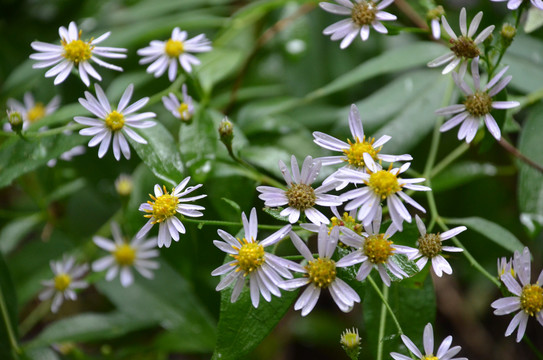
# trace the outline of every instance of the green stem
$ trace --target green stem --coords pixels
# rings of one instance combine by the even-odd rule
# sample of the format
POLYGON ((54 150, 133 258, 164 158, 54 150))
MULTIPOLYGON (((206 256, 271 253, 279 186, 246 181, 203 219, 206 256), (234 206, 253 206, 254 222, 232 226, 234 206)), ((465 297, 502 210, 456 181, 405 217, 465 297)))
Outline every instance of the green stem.
MULTIPOLYGON (((202 226, 210 225, 213 226, 240 226, 244 225, 240 222, 214 220, 196 219, 184 217, 182 220, 183 222, 196 223, 202 226)), ((271 230, 275 230, 280 229, 286 225, 265 225, 259 224, 257 228, 271 230)), ((303 230, 300 226, 293 226, 292 229, 295 230, 303 230)))
POLYGON ((50 312, 51 301, 43 301, 39 303, 21 323, 19 327, 20 336, 23 337, 46 315, 50 312))
POLYGON ((21 352, 16 339, 15 333, 12 327, 10 318, 9 317, 7 308, 3 293, 0 286, 0 310, 5 326, 11 347, 16 354, 20 354, 21 352))
MULTIPOLYGON (((383 341, 385 333, 386 325, 386 313, 387 309, 386 308, 385 303, 384 301, 381 305, 380 319, 378 336, 377 359, 378 360, 382 360, 383 350, 383 341)), ((383 284, 383 298, 388 299, 388 287, 386 287, 387 286, 383 284)))
POLYGON ((447 167, 458 158, 461 156, 469 149, 470 145, 464 142, 462 142, 456 149, 451 152, 432 169, 429 174, 429 178, 433 178, 447 167))
POLYGON ((382 301, 389 313, 391 317, 397 328, 399 334, 402 335, 404 334, 397 318, 389 304, 387 299, 388 295, 388 287, 386 287, 386 291, 387 297, 383 294, 371 276, 368 276, 367 279, 374 289, 382 301))
POLYGON ((536 356, 538 359, 543 360, 543 356, 542 352, 538 349, 526 335, 524 335, 523 340, 528 346, 536 356))

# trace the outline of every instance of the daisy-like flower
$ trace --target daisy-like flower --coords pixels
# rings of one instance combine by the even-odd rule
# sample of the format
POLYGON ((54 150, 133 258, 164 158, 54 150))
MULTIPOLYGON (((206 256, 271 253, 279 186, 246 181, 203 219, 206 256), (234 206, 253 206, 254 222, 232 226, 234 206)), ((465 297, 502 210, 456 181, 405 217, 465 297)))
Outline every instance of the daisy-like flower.
POLYGON ((510 273, 515 279, 515 273, 513 269, 513 259, 509 259, 509 261, 506 257, 502 257, 497 260, 497 268, 498 278, 500 278, 507 273, 510 273))
POLYGON ((141 64, 153 63, 147 68, 147 73, 153 73, 155 77, 160 77, 168 70, 168 79, 173 82, 177 76, 178 62, 187 73, 191 73, 192 65, 200 65, 200 60, 190 53, 198 53, 212 51, 211 43, 203 33, 191 39, 187 40, 187 31, 182 31, 177 27, 172 30, 171 38, 166 41, 161 41, 155 40, 151 41, 149 46, 138 50, 137 54, 143 57, 139 62, 141 64))
POLYGON ((388 269, 394 276, 400 279, 408 276, 393 260, 394 254, 403 254, 407 256, 416 249, 400 245, 396 245, 389 239, 397 232, 397 228, 392 223, 384 233, 380 233, 381 219, 381 210, 379 210, 372 222, 365 227, 367 234, 359 235, 349 229, 342 228, 343 233, 340 238, 342 242, 357 249, 337 262, 337 266, 347 267, 360 263, 362 263, 356 276, 357 280, 361 281, 365 280, 373 268, 376 267, 384 284, 390 286, 391 280, 386 270, 388 269))
POLYGON ((478 65, 478 58, 472 62, 471 68, 475 90, 471 89, 460 75, 453 73, 453 78, 456 84, 466 96, 466 100, 461 104, 452 105, 437 110, 435 114, 442 115, 455 115, 440 127, 440 132, 445 132, 462 123, 459 130, 458 135, 459 140, 465 139, 467 143, 471 143, 476 134, 482 118, 487 128, 495 139, 499 140, 501 137, 501 132, 499 127, 491 113, 492 109, 508 109, 516 107, 521 104, 516 101, 495 101, 491 98, 499 93, 513 78, 509 75, 502 79, 509 67, 507 66, 497 74, 481 89, 478 65))
POLYGON ((199 210, 206 210, 202 206, 185 203, 198 200, 207 196, 206 194, 183 198, 182 197, 201 187, 202 184, 185 188, 190 180, 190 176, 183 180, 169 193, 164 185, 162 190, 157 183, 154 187, 154 195, 149 195, 153 201, 148 201, 140 205, 139 211, 148 213, 143 216, 150 219, 136 235, 136 238, 142 238, 155 224, 159 223, 158 248, 164 246, 168 248, 171 244, 171 240, 179 241, 179 233, 184 234, 186 231, 184 226, 180 220, 176 217, 176 213, 186 216, 193 217, 200 217, 204 214, 199 210))
POLYGON ((444 16, 441 17, 443 26, 445 30, 451 38, 450 41, 451 47, 450 52, 435 59, 427 64, 430 67, 436 67, 447 64, 441 74, 446 74, 454 70, 460 63, 460 68, 459 73, 465 73, 469 60, 476 58, 482 53, 478 46, 481 43, 491 34, 496 26, 492 25, 486 28, 474 39, 472 39, 476 32, 483 16, 483 12, 479 12, 473 19, 468 29, 466 17, 466 10, 462 7, 460 14, 460 26, 461 36, 457 36, 451 28, 444 16))
POLYGON ((376 31, 384 34, 388 33, 387 28, 380 21, 388 21, 397 20, 396 16, 382 10, 394 2, 392 0, 368 0, 357 0, 353 1, 349 0, 334 0, 341 5, 325 2, 319 3, 320 7, 326 11, 334 14, 343 15, 349 15, 350 17, 335 23, 324 29, 323 35, 331 35, 331 40, 335 41, 341 39, 340 48, 343 49, 349 46, 359 33, 362 41, 367 41, 370 31, 370 25, 376 31))
MULTIPOLYGON (((399 155, 388 155, 380 153, 383 145, 392 138, 386 135, 381 136, 376 142, 374 137, 366 139, 364 132, 362 123, 357 106, 352 103, 349 115, 349 126, 353 140, 347 139, 347 143, 322 132, 313 132, 314 142, 323 148, 334 151, 342 152, 342 155, 323 157, 314 160, 322 162, 322 166, 345 163, 346 167, 364 171, 366 165, 362 154, 366 153, 370 155, 374 161, 384 161, 388 162, 413 160, 410 154, 399 155)), ((338 191, 349 184, 344 180, 338 187, 338 191)), ((335 173, 324 182, 330 181, 328 179, 335 180, 335 173)))
POLYGON ((159 263, 150 259, 158 257, 159 253, 155 248, 158 239, 154 238, 145 241, 145 237, 139 238, 134 238, 129 242, 123 237, 118 224, 113 222, 111 225, 111 229, 114 241, 98 236, 94 236, 93 240, 96 245, 104 250, 108 251, 110 254, 93 262, 92 267, 93 271, 98 272, 108 269, 105 277, 107 281, 112 281, 120 272, 120 281, 123 287, 128 287, 133 283, 134 279, 132 271, 132 267, 143 276, 149 279, 153 278, 152 270, 159 268, 159 263))
POLYGON ((88 284, 85 280, 80 280, 87 271, 89 266, 86 263, 75 267, 75 258, 71 256, 67 257, 66 256, 60 261, 51 261, 50 266, 54 274, 54 279, 43 281, 41 284, 47 288, 41 292, 38 297, 42 301, 53 298, 51 305, 51 312, 56 313, 60 307, 64 299, 71 300, 76 300, 77 296, 74 290, 86 288, 88 284))
POLYGON ((132 128, 148 128, 155 125, 155 121, 141 121, 145 119, 153 118, 157 115, 152 112, 147 112, 139 114, 133 114, 138 110, 145 106, 149 99, 148 97, 143 98, 127 107, 133 93, 134 85, 130 84, 123 94, 118 104, 117 109, 112 110, 110 103, 101 87, 97 84, 95 84, 97 98, 88 92, 85 92, 85 98, 79 98, 79 103, 89 111, 100 119, 97 119, 84 116, 78 116, 74 117, 74 121, 90 127, 78 131, 80 135, 89 136, 93 136, 88 145, 92 147, 100 145, 98 153, 99 158, 103 157, 107 151, 112 140, 113 153, 116 160, 120 160, 121 152, 127 160, 130 158, 130 148, 125 136, 127 136, 138 143, 147 144, 147 141, 135 132, 132 128))
POLYGON ((430 21, 430 25, 432 36, 434 39, 439 40, 441 37, 441 25, 440 20, 441 18, 445 13, 443 6, 440 5, 428 11, 426 16, 428 21, 430 21))
POLYGON ((266 186, 259 186, 255 189, 260 192, 259 198, 264 201, 266 206, 275 207, 289 205, 279 214, 288 218, 290 223, 296 223, 302 211, 312 223, 319 225, 322 223, 329 224, 328 218, 318 210, 314 208, 314 205, 329 206, 337 206, 342 204, 338 196, 331 195, 325 193, 334 188, 337 184, 333 182, 314 189, 311 185, 316 178, 322 166, 319 161, 314 161, 311 156, 307 156, 303 163, 301 173, 295 156, 293 154, 291 160, 292 178, 285 164, 280 159, 279 167, 288 186, 287 190, 266 186))
MULTIPOLYGON (((459 346, 450 347, 453 339, 450 335, 445 338, 440 345, 436 353, 434 353, 434 340, 433 329, 431 323, 429 323, 424 327, 423 340, 423 345, 425 354, 423 355, 412 341, 406 335, 401 335, 401 338, 406 347, 420 360, 468 360, 464 357, 452 358, 461 351, 461 347, 459 346)), ((395 352, 390 353, 390 354, 394 360, 412 360, 412 358, 395 352)))
POLYGON ((509 314, 518 310, 518 312, 513 318, 505 332, 505 336, 509 336, 518 328, 516 341, 520 342, 524 335, 529 317, 535 317, 543 327, 543 270, 541 271, 535 284, 531 284, 531 274, 530 253, 529 249, 525 246, 522 255, 515 253, 515 258, 513 262, 514 269, 517 279, 515 279, 511 273, 505 273, 501 278, 502 281, 514 296, 506 297, 494 301, 491 305, 495 310, 493 314, 498 315, 509 314))
POLYGON ((425 214, 425 209, 410 197, 402 191, 404 188, 416 191, 432 191, 429 187, 415 184, 426 180, 423 178, 403 179, 398 176, 409 168, 410 163, 406 163, 399 168, 393 168, 391 163, 388 170, 381 169, 367 152, 363 154, 365 163, 369 173, 358 171, 353 169, 345 168, 340 169, 337 175, 337 179, 348 181, 355 184, 364 184, 367 186, 348 191, 341 195, 341 200, 345 201, 352 200, 344 206, 347 211, 354 209, 361 208, 358 212, 358 219, 363 222, 365 227, 370 224, 375 217, 377 212, 381 210, 381 202, 386 199, 392 221, 399 230, 403 229, 403 221, 411 222, 411 217, 401 199, 425 214))
POLYGON ((187 88, 184 83, 182 87, 183 98, 183 102, 180 102, 175 94, 171 93, 167 96, 162 97, 163 103, 167 110, 171 112, 173 116, 184 121, 190 121, 194 112, 194 106, 192 97, 189 96, 187 92, 187 88))
POLYGON ((322 223, 318 235, 318 257, 314 258, 311 252, 305 243, 293 232, 290 233, 291 240, 297 249, 307 262, 305 266, 294 264, 290 269, 299 272, 304 273, 304 277, 284 281, 282 288, 289 290, 293 290, 303 286, 308 285, 296 302, 294 306, 295 310, 301 310, 301 315, 306 316, 314 308, 322 290, 328 288, 333 299, 342 312, 349 312, 355 303, 360 303, 360 297, 348 284, 336 276, 337 274, 336 267, 344 267, 330 258, 335 251, 337 245, 339 232, 339 227, 334 227, 329 235, 328 228, 322 223))
POLYGON ((31 47, 39 53, 30 54, 30 58, 38 61, 32 68, 44 68, 54 66, 46 72, 45 77, 51 77, 56 76, 53 84, 57 85, 63 82, 67 77, 75 66, 78 70, 80 78, 86 86, 90 86, 89 75, 101 82, 101 77, 90 63, 92 61, 99 65, 113 70, 122 71, 122 68, 108 63, 98 57, 115 58, 127 58, 125 53, 128 49, 120 48, 95 46, 109 37, 110 31, 95 39, 91 38, 88 42, 81 40, 82 31, 77 28, 75 22, 70 22, 68 29, 62 26, 59 29, 60 41, 61 45, 56 45, 37 41, 31 42, 31 47))
MULTIPOLYGON (((510 10, 515 10, 519 8, 520 6, 524 1, 525 0, 492 0, 490 1, 497 2, 503 2, 507 1, 507 8, 510 10)), ((543 10, 543 1, 541 0, 530 0, 533 6, 537 7, 539 9, 543 10)))
MULTIPOLYGON (((71 161, 73 157, 81 155, 85 153, 85 147, 81 145, 79 145, 65 152, 60 155, 59 159, 66 161, 71 161)), ((47 162, 47 166, 50 167, 54 167, 57 163, 57 159, 52 159, 47 162)))
POLYGON ((417 242, 418 251, 417 249, 407 255, 412 260, 420 259, 415 263, 421 271, 430 259, 436 276, 441 277, 443 273, 452 274, 452 269, 450 265, 447 261, 441 254, 443 251, 450 252, 462 252, 463 248, 442 245, 442 241, 447 240, 468 229, 464 226, 455 227, 441 234, 428 234, 426 231, 426 227, 418 215, 415 216, 415 217, 420 236, 417 242))
POLYGON ((257 240, 258 228, 256 209, 252 208, 249 220, 243 212, 242 219, 244 230, 244 239, 238 239, 222 230, 218 230, 218 235, 225 241, 214 240, 214 245, 235 259, 220 266, 211 273, 214 276, 225 275, 216 288, 219 292, 234 283, 230 302, 236 302, 248 278, 251 300, 254 307, 258 307, 261 294, 267 302, 271 302, 271 294, 280 298, 281 294, 279 288, 283 281, 283 278, 292 279, 292 275, 288 270, 292 263, 273 254, 265 252, 264 248, 277 243, 285 237, 291 229, 291 225, 287 225, 261 241, 257 240))
POLYGON ((23 99, 23 103, 11 98, 7 99, 7 105, 12 111, 16 111, 21 114, 23 121, 23 129, 27 128, 32 124, 38 121, 44 117, 51 114, 57 110, 60 104, 60 97, 56 96, 46 105, 41 102, 36 102, 33 96, 30 92, 25 92, 23 99))

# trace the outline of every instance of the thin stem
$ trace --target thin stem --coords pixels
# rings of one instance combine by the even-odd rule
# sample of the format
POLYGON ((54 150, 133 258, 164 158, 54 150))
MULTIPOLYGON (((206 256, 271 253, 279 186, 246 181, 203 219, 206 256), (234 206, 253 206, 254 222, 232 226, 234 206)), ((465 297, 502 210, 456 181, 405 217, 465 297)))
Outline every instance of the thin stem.
POLYGON ((471 146, 463 141, 456 149, 451 152, 442 160, 438 164, 434 166, 432 170, 430 171, 429 178, 433 178, 446 168, 453 162, 458 158, 464 154, 471 146))
POLYGON ((498 142, 503 148, 517 158, 531 167, 542 173, 543 173, 543 167, 527 157, 523 154, 515 147, 502 137, 498 142))
POLYGON ((51 301, 42 301, 36 306, 24 320, 20 323, 19 328, 20 336, 23 337, 46 315, 50 312, 51 301))
POLYGON ((21 353, 20 349, 18 345, 15 333, 12 327, 10 318, 9 317, 7 308, 3 293, 0 286, 0 310, 5 326, 11 347, 17 354, 21 353))
MULTIPOLYGON (((382 301, 388 311, 396 326, 399 334, 402 335, 404 334, 397 318, 393 311, 388 302, 388 300, 383 293, 379 288, 371 276, 368 276, 367 279, 374 289, 382 301)), ((388 288, 386 288, 387 295, 388 297, 388 288)))
MULTIPOLYGON (((382 359, 383 351, 383 339, 385 334, 386 324, 386 308, 385 303, 384 301, 381 305, 380 319, 378 337, 377 360, 381 360, 382 359)), ((383 283, 383 297, 388 300, 388 287, 386 287, 383 283)))
MULTIPOLYGON (((224 221, 218 220, 214 220, 196 219, 184 217, 182 220, 183 222, 196 223, 201 227, 208 225, 215 226, 241 226, 244 225, 240 222, 224 221)), ((283 228, 286 225, 265 225, 259 224, 257 228, 271 230, 275 230, 283 228)), ((302 230, 302 228, 298 226, 293 226, 293 230, 302 230)))
POLYGON ((536 356, 538 359, 543 360, 543 355, 542 353, 533 343, 526 335, 524 335, 523 340, 528 346, 536 356))
POLYGON ((395 0, 394 2, 399 9, 418 27, 422 29, 427 31, 429 30, 428 26, 426 22, 411 6, 407 1, 403 0, 395 0))

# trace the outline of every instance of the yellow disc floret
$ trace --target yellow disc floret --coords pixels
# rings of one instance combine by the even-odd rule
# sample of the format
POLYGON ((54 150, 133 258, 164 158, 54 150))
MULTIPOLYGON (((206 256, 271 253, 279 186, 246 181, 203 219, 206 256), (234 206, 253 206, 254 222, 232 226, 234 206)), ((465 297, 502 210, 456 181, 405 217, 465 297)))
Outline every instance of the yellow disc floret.
POLYGON ((171 58, 175 58, 179 56, 184 50, 184 46, 183 42, 176 40, 174 40, 170 38, 166 43, 165 47, 165 51, 167 55, 171 58))
POLYGON ((121 266, 130 266, 133 264, 136 257, 136 252, 134 248, 127 244, 123 244, 117 246, 113 253, 116 262, 121 266))
POLYGON ((112 131, 117 131, 123 128, 125 120, 123 114, 118 112, 115 110, 108 114, 108 115, 105 120, 105 123, 108 128, 112 131))
POLYGON ((368 257, 370 262, 374 264, 382 264, 387 262, 390 256, 392 256, 394 248, 392 246, 393 242, 385 238, 385 234, 379 234, 375 235, 371 235, 367 237, 364 243, 363 248, 364 254, 368 257))
POLYGON ((157 198, 150 194, 150 196, 153 201, 148 201, 147 203, 152 206, 152 210, 145 210, 145 211, 151 213, 144 216, 152 219, 152 223, 154 224, 162 222, 171 217, 175 215, 177 211, 177 206, 179 202, 179 198, 175 196, 168 193, 164 185, 164 194, 157 198))
POLYGON ((418 246, 419 250, 422 254, 424 256, 430 259, 440 254, 442 250, 442 246, 441 239, 439 234, 426 234, 423 236, 419 237, 418 242, 418 246))
POLYGON ((439 360, 439 358, 438 357, 433 355, 433 354, 429 355, 426 355, 421 358, 421 360, 439 360))
POLYGON ((318 287, 323 288, 327 288, 335 280, 336 276, 336 266, 334 261, 330 259, 326 258, 320 258, 320 257, 312 261, 309 261, 305 268, 307 271, 307 275, 312 283, 318 287))
POLYGON ((61 40, 61 43, 64 49, 63 57, 71 61, 77 65, 81 62, 87 61, 91 58, 94 47, 91 43, 92 39, 88 42, 85 42, 80 39, 81 35, 81 31, 79 34, 79 39, 73 40, 69 43, 64 39, 61 40))
POLYGON ((189 107, 188 104, 182 102, 178 109, 178 111, 182 120, 186 120, 184 121, 190 120, 191 116, 190 112, 188 111, 189 107))
POLYGON ((373 1, 362 1, 354 4, 353 5, 351 16, 353 22, 359 26, 371 25, 376 18, 376 15, 378 11, 377 7, 373 1))
POLYGON ((379 195, 383 200, 389 196, 397 192, 402 190, 401 186, 399 185, 397 176, 389 171, 384 170, 380 170, 376 172, 371 174, 368 182, 368 186, 373 190, 375 194, 379 195))
POLYGON ((59 291, 62 292, 66 290, 69 286, 71 282, 71 276, 65 273, 58 273, 54 278, 54 288, 59 291))
POLYGON ((541 286, 534 284, 530 285, 523 286, 522 292, 520 298, 520 306, 522 310, 526 313, 531 316, 536 316, 543 308, 543 289, 541 286))
POLYGON ((313 188, 306 184, 293 184, 285 193, 288 200, 288 204, 289 206, 299 210, 305 210, 314 206, 316 201, 316 196, 313 188))
POLYGON ((250 242, 243 238, 240 242, 244 243, 239 248, 233 247, 239 253, 236 255, 230 255, 237 260, 238 269, 235 271, 244 271, 244 275, 252 272, 256 270, 263 264, 265 260, 264 255, 265 257, 264 247, 255 242, 250 242))
POLYGON ((464 103, 466 109, 470 114, 475 117, 481 117, 489 113, 492 109, 492 99, 486 92, 478 91, 473 94, 468 96, 467 97, 464 103))
POLYGON ((32 123, 42 118, 46 115, 46 111, 45 106, 41 103, 39 102, 35 104, 36 105, 29 110, 28 109, 27 115, 28 121, 32 123))
POLYGON ((333 227, 338 226, 343 226, 348 228, 353 231, 359 235, 361 235, 363 229, 362 224, 357 223, 355 219, 346 212, 344 212, 342 217, 338 219, 337 217, 332 217, 331 220, 331 224, 329 227, 329 234, 333 227))
POLYGON ((357 137, 354 143, 349 139, 348 140, 350 147, 349 149, 344 149, 343 151, 347 158, 343 160, 346 161, 352 166, 357 168, 361 168, 365 166, 363 155, 364 153, 368 153, 374 160, 377 160, 377 155, 380 151, 382 147, 376 148, 373 147, 373 143, 375 142, 375 138, 367 139, 370 141, 366 141, 364 136, 361 142, 357 137))

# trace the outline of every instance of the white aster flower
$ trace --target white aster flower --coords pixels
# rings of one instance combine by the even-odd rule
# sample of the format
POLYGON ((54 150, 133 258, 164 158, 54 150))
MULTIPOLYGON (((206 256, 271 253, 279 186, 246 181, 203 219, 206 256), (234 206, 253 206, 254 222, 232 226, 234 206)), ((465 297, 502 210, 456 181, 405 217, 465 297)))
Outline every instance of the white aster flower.
POLYGON ((52 298, 51 311, 56 314, 64 299, 71 300, 76 300, 77 296, 74 290, 86 288, 88 285, 87 281, 79 280, 85 273, 88 269, 88 265, 86 263, 75 267, 75 258, 71 256, 67 257, 66 256, 60 261, 51 261, 50 266, 54 274, 54 278, 50 280, 42 281, 42 285, 47 288, 41 292, 38 297, 42 301, 52 298))
POLYGON ((57 85, 63 82, 67 77, 75 66, 78 70, 81 79, 87 87, 90 85, 89 75, 101 82, 101 77, 90 63, 92 61, 99 65, 113 70, 122 71, 122 68, 108 63, 100 59, 99 56, 109 58, 126 58, 126 49, 122 48, 95 46, 109 37, 110 31, 95 39, 91 38, 88 42, 81 40, 81 30, 78 31, 75 22, 70 22, 68 29, 62 26, 59 28, 59 32, 61 45, 57 45, 36 41, 31 43, 31 47, 39 53, 30 54, 30 58, 38 61, 32 68, 38 68, 53 67, 45 73, 45 77, 51 77, 56 76, 53 84, 57 85))
POLYGON ((369 173, 358 171, 353 169, 345 168, 340 169, 336 177, 340 180, 344 180, 356 184, 364 184, 366 186, 345 192, 340 198, 344 201, 351 200, 344 208, 348 211, 359 208, 358 219, 363 222, 365 228, 376 216, 377 212, 381 210, 381 202, 386 199, 392 221, 399 230, 403 229, 403 221, 411 222, 411 216, 402 202, 401 199, 422 212, 426 212, 424 208, 410 197, 402 191, 404 188, 416 191, 432 191, 429 187, 414 184, 425 181, 424 178, 403 179, 398 176, 409 168, 410 163, 406 163, 399 168, 392 168, 392 163, 387 171, 376 164, 368 153, 363 153, 364 161, 369 173))
POLYGON ((153 201, 148 201, 140 205, 139 211, 148 213, 143 216, 150 219, 136 235, 136 238, 142 238, 152 228, 154 224, 159 224, 158 247, 164 246, 168 248, 171 244, 171 240, 179 241, 179 233, 184 234, 186 230, 181 221, 176 216, 176 212, 184 216, 195 217, 204 216, 200 210, 206 210, 202 206, 190 204, 186 204, 186 202, 191 202, 208 196, 204 194, 185 198, 182 197, 201 187, 202 184, 185 188, 190 180, 190 175, 180 182, 169 195, 164 185, 162 190, 157 183, 154 187, 154 195, 149 195, 153 201))
POLYGON ((85 98, 79 98, 79 101, 82 106, 99 118, 98 119, 82 116, 73 117, 75 121, 81 124, 89 127, 79 131, 79 135, 89 136, 93 136, 88 145, 92 147, 100 145, 98 153, 99 158, 102 158, 108 150, 111 140, 113 140, 113 152, 116 160, 120 160, 121 152, 127 160, 130 158, 130 148, 125 136, 127 136, 138 143, 147 144, 147 141, 135 132, 132 128, 148 128, 155 125, 155 121, 141 121, 145 119, 153 118, 157 115, 152 112, 147 112, 139 114, 133 114, 145 106, 149 99, 148 97, 143 98, 127 107, 133 93, 134 85, 130 84, 123 94, 116 109, 112 110, 110 103, 102 89, 98 84, 95 84, 97 98, 88 92, 85 92, 85 98))
MULTIPOLYGON (((524 1, 525 0, 492 0, 490 1, 497 2, 503 2, 507 1, 507 8, 510 10, 515 10, 519 8, 520 6, 524 1)), ((541 0, 530 0, 533 6, 537 7, 539 9, 543 10, 543 1, 541 0)))
MULTIPOLYGON (((85 147, 81 145, 79 145, 65 152, 60 155, 59 159, 66 161, 71 161, 73 157, 81 155, 85 153, 85 147)), ((47 162, 47 166, 49 167, 53 167, 57 164, 57 159, 52 159, 47 162)))
POLYGON ((93 262, 92 267, 93 271, 98 272, 108 269, 105 277, 107 281, 112 281, 120 272, 120 281, 123 287, 128 287, 133 283, 134 279, 132 271, 132 267, 146 278, 151 279, 153 278, 152 270, 159 268, 159 263, 150 259, 158 257, 159 253, 157 249, 153 249, 157 243, 157 239, 153 238, 145 241, 145 237, 139 238, 134 238, 128 243, 122 234, 118 224, 113 222, 111 225, 112 234, 114 241, 98 236, 94 236, 93 240, 96 245, 104 250, 108 251, 110 254, 93 262))
MULTIPOLYGON (((313 132, 314 142, 323 148, 334 151, 342 152, 342 155, 322 157, 314 160, 321 162, 323 166, 337 164, 345 163, 347 167, 359 170, 365 170, 365 165, 363 155, 365 153, 369 154, 374 161, 383 161, 387 162, 404 161, 413 160, 410 154, 399 155, 388 155, 380 153, 383 145, 389 141, 392 137, 385 135, 381 136, 376 142, 374 138, 366 138, 357 106, 352 103, 349 115, 349 126, 353 140, 347 139, 347 143, 322 132, 313 132)), ((325 182, 332 181, 337 181, 334 172, 325 182)), ((337 191, 343 188, 349 183, 344 181, 338 186, 337 191)))
POLYGON ((468 229, 464 226, 455 227, 441 234, 428 234, 426 231, 426 227, 418 215, 415 216, 415 217, 420 236, 417 242, 418 250, 416 249, 408 254, 408 257, 412 260, 420 259, 415 263, 421 271, 429 260, 431 260, 433 269, 436 275, 440 278, 444 272, 449 275, 452 274, 452 269, 450 265, 447 261, 441 254, 443 251, 450 252, 463 252, 462 248, 447 246, 443 246, 441 242, 451 238, 468 229))
POLYGON ((147 73, 153 73, 155 77, 160 77, 168 70, 168 79, 173 82, 177 75, 177 61, 188 74, 192 69, 192 65, 200 65, 200 60, 190 53, 198 53, 212 51, 211 43, 203 33, 191 39, 187 40, 187 31, 181 31, 178 27, 174 28, 170 39, 166 41, 162 41, 154 40, 150 42, 150 46, 140 49, 136 53, 142 57, 138 64, 145 64, 152 63, 147 69, 147 73))
POLYGON ((184 83, 182 87, 183 98, 183 102, 180 102, 175 94, 171 93, 167 96, 162 97, 163 103, 167 110, 171 112, 173 116, 184 121, 190 121, 194 112, 194 106, 192 97, 189 96, 187 92, 187 88, 184 83))
POLYGON ((457 37, 444 16, 441 17, 443 26, 445 30, 451 38, 450 42, 451 44, 450 52, 435 59, 427 64, 430 67, 437 67, 445 64, 449 64, 443 69, 442 74, 446 74, 454 70, 459 64, 461 65, 459 73, 465 73, 469 60, 476 58, 482 53, 477 46, 481 43, 491 34, 496 26, 492 25, 486 28, 474 39, 472 39, 476 32, 483 16, 483 12, 479 12, 473 19, 468 29, 466 17, 466 10, 462 7, 460 14, 460 29, 462 35, 457 37))
POLYGON ((337 206, 342 204, 338 196, 327 194, 325 193, 334 188, 337 184, 333 182, 314 189, 311 185, 316 178, 322 166, 320 162, 313 160, 311 156, 307 156, 303 163, 301 173, 295 156, 292 155, 291 160, 292 178, 285 164, 280 159, 279 167, 288 186, 287 190, 266 186, 259 186, 255 189, 260 192, 259 198, 264 201, 266 206, 275 207, 286 205, 289 206, 281 211, 280 215, 288 218, 290 223, 296 223, 302 211, 312 223, 319 225, 322 223, 329 224, 329 219, 318 210, 314 208, 314 205, 329 206, 337 206))
POLYGON ((365 227, 367 234, 359 235, 349 229, 342 229, 343 234, 340 236, 340 240, 347 245, 356 248, 355 250, 338 261, 337 266, 348 267, 362 262, 355 278, 360 281, 365 280, 373 268, 376 267, 384 284, 390 287, 391 279, 387 272, 387 268, 396 278, 401 279, 409 276, 393 260, 394 254, 403 254, 407 256, 416 249, 400 245, 396 245, 389 239, 399 230, 392 223, 384 233, 380 233, 381 219, 381 210, 379 210, 372 222, 365 227))
MULTIPOLYGON (((36 102, 31 92, 25 92, 23 99, 23 103, 11 98, 7 99, 7 106, 13 111, 19 112, 21 114, 23 121, 23 129, 27 129, 31 125, 46 116, 51 114, 57 110, 60 104, 60 97, 56 96, 46 105, 41 102, 36 102)), ((3 129, 8 131, 10 127, 3 129)))
POLYGON ((354 2, 350 0, 334 0, 340 5, 324 2, 319 3, 320 7, 326 11, 334 14, 343 15, 349 15, 350 17, 335 23, 324 29, 323 35, 331 35, 331 40, 335 41, 341 39, 340 49, 343 49, 349 46, 359 33, 362 41, 367 41, 370 31, 370 25, 376 31, 384 34, 388 33, 387 28, 380 21, 388 21, 397 20, 396 16, 382 10, 394 2, 392 0, 368 0, 355 0, 354 2))
MULTIPOLYGON (((460 346, 451 347, 453 336, 447 336, 440 345, 436 353, 434 353, 434 340, 433 329, 431 323, 429 323, 424 327, 423 340, 423 345, 425 354, 423 355, 412 341, 406 335, 401 335, 401 338, 406 347, 420 360, 468 360, 464 357, 454 358, 453 357, 460 352, 461 348, 460 346)), ((412 358, 395 352, 390 353, 390 354, 394 360, 412 360, 412 358)))
POLYGON ((291 270, 298 272, 304 273, 304 277, 284 281, 282 288, 289 290, 293 290, 308 284, 294 305, 295 310, 301 310, 301 315, 306 316, 314 308, 322 290, 328 288, 333 299, 342 312, 350 312, 355 303, 360 303, 360 297, 348 284, 336 276, 336 267, 344 267, 330 258, 335 252, 338 241, 339 227, 334 227, 329 234, 328 229, 324 224, 321 224, 318 235, 318 257, 314 258, 311 252, 305 243, 293 232, 290 233, 291 240, 297 249, 307 262, 305 266, 298 265, 292 266, 291 270))
POLYGON ((474 85, 475 89, 471 89, 460 75, 453 73, 453 78, 456 84, 466 96, 466 100, 461 104, 451 105, 437 110, 435 114, 442 115, 455 115, 440 127, 440 132, 445 132, 462 123, 459 130, 458 135, 459 140, 465 139, 467 143, 471 143, 476 134, 482 118, 487 128, 495 139, 499 140, 501 137, 501 132, 499 127, 491 113, 492 109, 508 109, 516 107, 521 104, 516 101, 495 101, 491 98, 499 93, 513 78, 509 75, 502 79, 509 67, 507 66, 497 74, 481 89, 478 65, 478 58, 473 61, 471 66, 474 85))
POLYGON ((509 314, 518 310, 518 313, 514 316, 505 332, 505 336, 509 336, 518 328, 516 341, 520 342, 524 335, 529 317, 535 317, 543 327, 543 270, 541 271, 535 284, 531 284, 531 268, 530 259, 531 257, 529 249, 525 247, 521 256, 515 251, 515 258, 513 262, 514 272, 517 276, 516 280, 511 273, 505 273, 501 278, 502 281, 514 296, 506 297, 494 301, 491 305, 495 310, 493 314, 498 315, 509 314))
POLYGON ((291 225, 287 225, 272 234, 261 241, 258 240, 258 225, 256 209, 252 208, 249 220, 243 212, 242 219, 244 230, 244 239, 238 239, 222 230, 218 230, 218 235, 225 241, 214 240, 214 245, 235 259, 220 266, 211 273, 214 276, 225 275, 215 289, 219 292, 234 283, 233 290, 231 296, 231 302, 236 302, 247 280, 249 284, 251 300, 254 307, 258 307, 261 294, 267 302, 271 302, 271 294, 280 298, 281 294, 279 288, 283 281, 283 278, 292 279, 292 274, 287 270, 292 264, 296 264, 264 251, 265 247, 275 244, 286 236, 291 229, 291 225))

